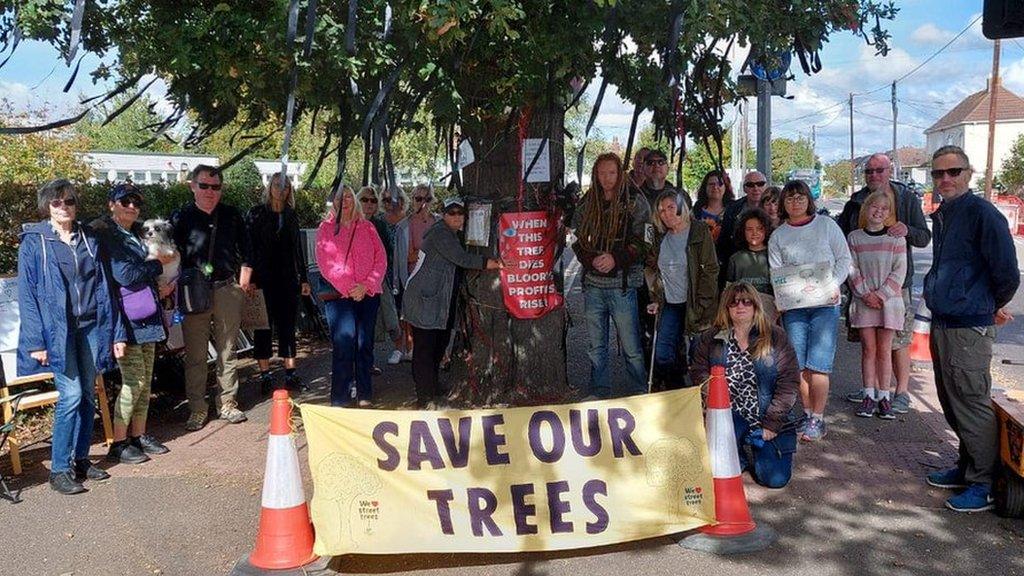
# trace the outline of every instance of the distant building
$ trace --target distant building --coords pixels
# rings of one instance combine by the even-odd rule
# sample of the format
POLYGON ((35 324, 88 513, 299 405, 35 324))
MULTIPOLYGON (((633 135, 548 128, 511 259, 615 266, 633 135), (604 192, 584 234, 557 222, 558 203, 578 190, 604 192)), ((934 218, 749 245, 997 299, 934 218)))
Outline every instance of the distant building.
MULTIPOLYGON (((92 168, 93 176, 89 182, 98 183, 121 183, 129 180, 137 184, 168 184, 187 181, 189 174, 194 167, 200 164, 219 166, 221 162, 217 156, 132 151, 90 151, 82 154, 82 160, 92 168)), ((280 171, 280 160, 253 160, 265 186, 273 174, 280 171)), ((306 173, 307 165, 303 162, 289 162, 288 167, 288 175, 294 186, 300 186, 302 176, 306 173)))
MULTIPOLYGON (((972 94, 963 100, 926 130, 928 159, 939 148, 948 144, 962 147, 973 163, 974 175, 973 187, 984 186, 985 169, 988 159, 988 122, 990 103, 988 86, 986 89, 972 94)), ((1005 88, 1001 84, 997 84, 995 136, 993 170, 995 175, 1001 171, 1003 161, 1015 141, 1024 131, 1024 99, 1005 88)))
MULTIPOLYGON (((929 169, 930 155, 924 148, 910 147, 902 147, 897 149, 898 157, 894 157, 892 150, 883 152, 899 166, 898 173, 894 173, 893 178, 908 184, 912 182, 922 185, 929 180, 929 169)), ((854 159, 855 182, 864 183, 864 166, 871 155, 864 155, 854 159)))

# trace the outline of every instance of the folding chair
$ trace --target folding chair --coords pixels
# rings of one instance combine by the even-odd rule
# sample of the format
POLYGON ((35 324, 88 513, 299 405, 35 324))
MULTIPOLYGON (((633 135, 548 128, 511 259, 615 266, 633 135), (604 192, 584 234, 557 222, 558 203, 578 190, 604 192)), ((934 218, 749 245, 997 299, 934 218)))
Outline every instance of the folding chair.
MULTIPOLYGON (((7 443, 20 419, 19 409, 21 401, 26 397, 39 392, 35 389, 30 389, 21 392, 13 396, 8 396, 0 398, 0 404, 4 405, 4 411, 10 410, 11 417, 4 422, 0 427, 0 449, 7 443)), ((9 500, 13 504, 21 503, 20 488, 16 494, 11 491, 6 482, 7 479, 0 470, 0 498, 9 500)))

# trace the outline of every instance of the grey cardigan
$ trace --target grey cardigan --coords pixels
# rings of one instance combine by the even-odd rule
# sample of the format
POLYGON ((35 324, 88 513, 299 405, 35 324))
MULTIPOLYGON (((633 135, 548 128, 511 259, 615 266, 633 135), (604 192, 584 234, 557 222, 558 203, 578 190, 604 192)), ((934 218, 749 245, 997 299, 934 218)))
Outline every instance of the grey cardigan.
POLYGON ((393 249, 392 252, 392 279, 394 287, 401 287, 406 285, 409 279, 408 266, 409 244, 409 220, 407 216, 395 224, 392 240, 393 249))
POLYGON ((456 233, 441 220, 432 225, 425 234, 420 256, 415 268, 409 278, 403 298, 402 313, 403 319, 415 327, 422 329, 446 329, 448 322, 448 317, 456 276, 456 267, 471 269, 484 269, 488 260, 483 256, 467 252, 463 247, 456 233))

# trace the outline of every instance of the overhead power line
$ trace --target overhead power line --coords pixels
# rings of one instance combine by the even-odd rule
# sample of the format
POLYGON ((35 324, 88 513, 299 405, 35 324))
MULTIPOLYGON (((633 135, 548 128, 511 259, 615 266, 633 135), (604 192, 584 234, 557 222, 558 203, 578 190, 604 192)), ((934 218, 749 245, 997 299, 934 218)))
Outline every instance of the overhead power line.
POLYGON ((979 14, 976 18, 972 20, 969 24, 944 45, 911 70, 893 81, 888 82, 873 89, 868 91, 853 94, 854 97, 872 94, 881 90, 890 88, 893 82, 899 83, 917 72, 959 39, 965 34, 983 17, 979 14))

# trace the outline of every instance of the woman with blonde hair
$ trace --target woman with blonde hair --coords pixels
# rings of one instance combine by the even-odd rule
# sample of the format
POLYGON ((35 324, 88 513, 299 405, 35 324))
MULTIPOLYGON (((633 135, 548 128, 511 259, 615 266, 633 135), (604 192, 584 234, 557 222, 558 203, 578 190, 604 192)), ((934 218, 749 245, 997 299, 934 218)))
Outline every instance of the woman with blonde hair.
POLYGON ((738 282, 728 286, 723 292, 713 326, 701 335, 690 368, 690 376, 694 384, 701 385, 709 380, 712 366, 724 366, 729 389, 735 433, 740 455, 741 469, 752 468, 744 449, 749 446, 753 455, 752 476, 757 483, 770 488, 780 488, 788 484, 792 471, 792 460, 797 444, 796 427, 790 416, 798 393, 800 375, 795 352, 782 328, 769 322, 763 311, 757 290, 748 282, 738 282))
POLYGON ((697 333, 710 325, 715 313, 719 267, 711 234, 705 223, 692 220, 683 194, 674 190, 661 192, 656 200, 654 219, 656 231, 655 238, 647 257, 647 283, 650 288, 652 303, 647 306, 647 313, 657 315, 657 331, 654 349, 654 376, 659 385, 669 389, 682 388, 686 371, 685 336, 697 333))
POLYGON ((296 373, 296 323, 299 302, 298 294, 309 295, 310 289, 300 243, 298 218, 294 209, 295 198, 291 181, 279 172, 271 176, 263 194, 263 201, 250 209, 244 218, 251 239, 253 267, 251 285, 262 289, 267 309, 269 328, 254 331, 254 355, 259 367, 261 388, 265 391, 276 386, 270 372, 270 359, 272 355, 272 340, 275 333, 277 338, 277 352, 285 367, 285 387, 302 390, 306 388, 296 373))
POLYGON ((318 266, 323 277, 334 289, 334 293, 321 293, 318 297, 323 301, 332 339, 332 383, 330 400, 332 406, 347 406, 352 400, 351 382, 355 381, 355 398, 359 407, 371 407, 374 330, 387 263, 386 252, 373 224, 365 218, 351 187, 343 184, 334 196, 331 217, 321 223, 317 232, 315 253, 318 266))

